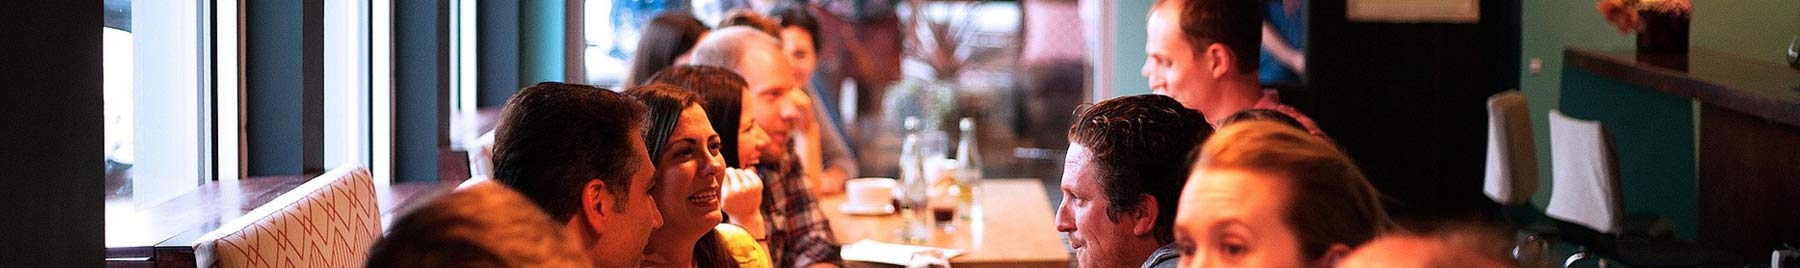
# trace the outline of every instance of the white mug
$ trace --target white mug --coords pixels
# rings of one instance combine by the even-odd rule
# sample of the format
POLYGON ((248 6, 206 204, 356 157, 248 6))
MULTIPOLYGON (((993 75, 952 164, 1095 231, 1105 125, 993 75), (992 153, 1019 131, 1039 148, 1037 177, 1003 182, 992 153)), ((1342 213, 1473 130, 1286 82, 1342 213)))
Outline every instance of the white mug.
POLYGON ((892 204, 892 196, 893 189, 897 186, 897 182, 893 178, 873 177, 865 177, 848 180, 845 184, 846 189, 847 203, 854 206, 869 207, 888 206, 892 204))

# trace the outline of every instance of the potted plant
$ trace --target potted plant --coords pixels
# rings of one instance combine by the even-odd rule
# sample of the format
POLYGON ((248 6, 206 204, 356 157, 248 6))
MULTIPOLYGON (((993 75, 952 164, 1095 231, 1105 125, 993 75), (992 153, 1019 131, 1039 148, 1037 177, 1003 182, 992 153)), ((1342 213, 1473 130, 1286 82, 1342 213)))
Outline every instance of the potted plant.
POLYGON ((1637 33, 1637 47, 1639 52, 1660 53, 1684 53, 1688 50, 1692 5, 1690 0, 1598 0, 1596 7, 1609 23, 1615 26, 1621 34, 1633 32, 1637 33))

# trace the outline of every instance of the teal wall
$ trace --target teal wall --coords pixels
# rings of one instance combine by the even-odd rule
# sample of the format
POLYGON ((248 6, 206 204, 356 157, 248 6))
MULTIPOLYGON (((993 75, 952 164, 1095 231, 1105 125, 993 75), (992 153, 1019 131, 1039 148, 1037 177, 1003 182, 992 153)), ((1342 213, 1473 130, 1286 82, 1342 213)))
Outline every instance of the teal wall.
POLYGON ((1141 69, 1147 56, 1144 50, 1147 32, 1146 28, 1147 16, 1154 1, 1108 1, 1115 5, 1115 14, 1114 37, 1115 47, 1113 63, 1114 75, 1112 82, 1114 86, 1113 96, 1123 96, 1145 94, 1151 93, 1148 87, 1147 79, 1141 75, 1141 69))
POLYGON ((1606 126, 1615 148, 1621 195, 1626 213, 1647 213, 1671 220, 1678 236, 1691 239, 1697 236, 1697 199, 1694 107, 1690 99, 1665 93, 1659 90, 1632 85, 1577 69, 1564 69, 1560 105, 1564 114, 1577 118, 1599 121, 1606 126))
MULTIPOLYGON (((525 0, 520 2, 519 13, 519 72, 518 77, 524 86, 546 81, 564 82, 564 76, 565 0, 525 0)), ((587 81, 572 81, 578 83, 584 83, 587 81)))
MULTIPOLYGON (((1598 116, 1604 121, 1626 107, 1657 112, 1684 112, 1688 114, 1685 131, 1651 132, 1615 128, 1620 144, 1621 158, 1641 157, 1624 155, 1655 148, 1624 148, 1634 143, 1630 139, 1659 140, 1682 145, 1666 146, 1662 149, 1687 149, 1675 151, 1683 154, 1656 159, 1620 159, 1624 179, 1628 211, 1656 211, 1675 222, 1682 237, 1694 238, 1693 155, 1694 133, 1691 101, 1675 100, 1644 96, 1630 96, 1608 100, 1602 99, 1617 94, 1631 94, 1630 90, 1647 90, 1626 85, 1610 83, 1585 73, 1563 70, 1562 50, 1570 46, 1607 50, 1629 50, 1633 48, 1634 36, 1618 34, 1595 10, 1593 1, 1524 1, 1522 9, 1520 84, 1531 108, 1538 154, 1540 187, 1533 201, 1540 206, 1547 204, 1552 183, 1549 132, 1546 119, 1549 110, 1560 108, 1560 104, 1571 103, 1577 117, 1598 116), (1687 164, 1679 167, 1632 167, 1628 162, 1660 163, 1682 160, 1679 155, 1685 155, 1687 164), (1598 92, 1583 92, 1564 101, 1565 87, 1598 88, 1598 92), (1529 72, 1529 62, 1534 59, 1542 59, 1542 70, 1538 73, 1529 72), (1625 137, 1633 133, 1644 133, 1652 137, 1625 137), (1578 81, 1565 81, 1564 75, 1570 75, 1578 81), (1687 174, 1661 174, 1668 172, 1683 172, 1687 174), (1679 181, 1683 175, 1688 181, 1679 181)), ((1744 0, 1740 1, 1694 1, 1695 11, 1690 45, 1772 62, 1782 62, 1781 53, 1792 36, 1800 33, 1800 0, 1744 0)), ((1667 128, 1669 121, 1647 126, 1631 126, 1646 129, 1667 128)))

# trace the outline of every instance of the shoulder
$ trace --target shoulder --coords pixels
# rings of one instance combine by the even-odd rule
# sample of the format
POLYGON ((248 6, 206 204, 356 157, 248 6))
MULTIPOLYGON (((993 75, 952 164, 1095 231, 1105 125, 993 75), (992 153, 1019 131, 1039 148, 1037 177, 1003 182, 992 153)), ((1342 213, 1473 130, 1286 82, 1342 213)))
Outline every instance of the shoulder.
POLYGON ((1278 97, 1266 91, 1264 97, 1255 104, 1252 108, 1275 110, 1294 119, 1303 125, 1310 134, 1329 140, 1329 138, 1317 125, 1314 120, 1297 109, 1291 106, 1280 103, 1278 97))
POLYGON ((1167 244, 1155 250, 1151 256, 1142 267, 1145 268, 1177 268, 1178 264, 1179 253, 1172 242, 1171 244, 1167 244))
POLYGON ((764 268, 772 266, 768 251, 743 228, 733 224, 723 223, 716 226, 715 230, 718 234, 719 240, 725 245, 726 249, 740 267, 749 268, 764 268))

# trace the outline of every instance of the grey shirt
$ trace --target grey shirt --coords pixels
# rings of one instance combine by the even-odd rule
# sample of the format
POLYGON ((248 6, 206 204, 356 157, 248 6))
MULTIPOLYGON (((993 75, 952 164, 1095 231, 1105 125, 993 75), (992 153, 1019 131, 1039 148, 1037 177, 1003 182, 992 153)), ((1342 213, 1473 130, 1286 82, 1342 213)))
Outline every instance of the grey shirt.
POLYGON ((1152 254, 1140 268, 1176 268, 1179 263, 1179 253, 1173 242, 1162 246, 1155 250, 1152 254))

